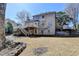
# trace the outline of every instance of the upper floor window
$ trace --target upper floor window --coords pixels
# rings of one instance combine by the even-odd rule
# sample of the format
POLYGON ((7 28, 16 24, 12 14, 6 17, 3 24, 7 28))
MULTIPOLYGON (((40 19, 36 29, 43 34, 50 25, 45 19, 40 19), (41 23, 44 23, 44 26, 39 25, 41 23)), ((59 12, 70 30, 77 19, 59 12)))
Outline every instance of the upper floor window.
POLYGON ((37 25, 36 21, 35 24, 37 25))
POLYGON ((39 20, 39 16, 34 16, 33 19, 35 20, 39 20))
POLYGON ((44 18, 44 16, 41 17, 44 18))

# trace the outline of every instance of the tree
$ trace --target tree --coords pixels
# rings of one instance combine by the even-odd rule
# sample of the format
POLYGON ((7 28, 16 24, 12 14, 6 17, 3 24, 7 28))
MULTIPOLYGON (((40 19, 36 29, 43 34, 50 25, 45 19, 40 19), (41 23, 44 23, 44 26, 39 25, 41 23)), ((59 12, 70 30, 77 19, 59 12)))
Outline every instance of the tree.
POLYGON ((66 13, 64 12, 59 11, 61 12, 56 12, 56 28, 58 29, 62 29, 62 27, 63 17, 62 16, 66 13))
POLYGON ((55 14, 60 14, 61 15, 65 14, 65 12, 60 11, 55 14))
POLYGON ((16 16, 17 19, 19 19, 21 24, 24 25, 25 25, 25 21, 30 21, 30 17, 31 17, 29 12, 25 11, 27 10, 23 10, 19 12, 18 12, 16 16))
POLYGON ((5 35, 5 31, 3 30, 5 30, 4 25, 5 20, 5 16, 6 4, 4 3, 0 3, 0 52, 2 48, 3 50, 3 48, 5 44, 4 42, 6 41, 5 35))
POLYGON ((63 29, 63 25, 68 25, 66 24, 72 21, 72 19, 70 17, 63 12, 57 12, 59 13, 55 13, 59 16, 57 17, 56 18, 56 27, 62 30, 63 29))
POLYGON ((13 32, 13 27, 11 23, 9 21, 6 25, 5 23, 5 32, 8 34, 12 34, 13 32))

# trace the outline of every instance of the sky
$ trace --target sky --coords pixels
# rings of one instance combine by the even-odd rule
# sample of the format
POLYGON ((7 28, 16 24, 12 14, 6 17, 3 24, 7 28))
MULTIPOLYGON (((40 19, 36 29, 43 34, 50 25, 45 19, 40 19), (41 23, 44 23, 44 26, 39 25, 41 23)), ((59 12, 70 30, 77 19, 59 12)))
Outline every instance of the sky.
POLYGON ((37 14, 46 12, 55 11, 64 11, 65 7, 65 4, 61 3, 8 3, 6 9, 6 16, 4 17, 9 18, 11 18, 9 19, 16 21, 14 22, 18 22, 18 19, 17 21, 16 16, 17 12, 24 10, 28 11, 32 16, 37 14))

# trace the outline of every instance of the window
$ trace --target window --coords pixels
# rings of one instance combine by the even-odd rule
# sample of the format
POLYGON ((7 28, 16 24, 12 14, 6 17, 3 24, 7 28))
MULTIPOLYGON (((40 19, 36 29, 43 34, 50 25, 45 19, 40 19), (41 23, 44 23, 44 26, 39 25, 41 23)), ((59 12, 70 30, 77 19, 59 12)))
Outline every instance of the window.
POLYGON ((35 24, 37 25, 36 21, 35 24))
POLYGON ((34 16, 33 19, 35 20, 39 20, 39 16, 34 16))
POLYGON ((42 35, 43 34, 43 30, 41 30, 42 35))
POLYGON ((50 33, 50 30, 48 30, 48 33, 50 33))
POLYGON ((44 16, 41 17, 44 18, 44 16))
POLYGON ((50 21, 48 21, 48 27, 51 27, 52 26, 52 22, 50 21))

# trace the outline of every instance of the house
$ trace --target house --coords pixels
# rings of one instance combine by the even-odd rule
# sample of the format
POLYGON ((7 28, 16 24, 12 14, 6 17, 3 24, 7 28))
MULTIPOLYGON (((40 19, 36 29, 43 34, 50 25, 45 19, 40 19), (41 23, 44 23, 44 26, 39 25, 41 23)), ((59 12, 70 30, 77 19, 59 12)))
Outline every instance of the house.
POLYGON ((18 27, 20 31, 26 35, 26 36, 31 35, 55 35, 55 12, 45 12, 47 13, 36 14, 38 15, 33 15, 33 19, 25 22, 25 25, 21 26, 18 27))
POLYGON ((55 12, 48 12, 39 14, 33 16, 33 20, 39 20, 38 31, 38 35, 55 35, 55 12))

